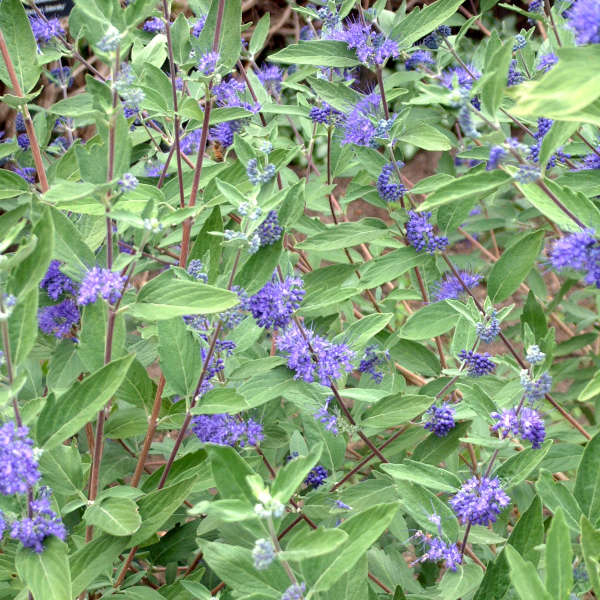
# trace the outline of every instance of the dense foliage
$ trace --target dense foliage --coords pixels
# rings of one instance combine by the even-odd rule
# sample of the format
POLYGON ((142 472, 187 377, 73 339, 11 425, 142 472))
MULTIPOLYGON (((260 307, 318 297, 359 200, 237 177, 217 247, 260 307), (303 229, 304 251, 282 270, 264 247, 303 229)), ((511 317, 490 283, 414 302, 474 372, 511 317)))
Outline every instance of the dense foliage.
POLYGON ((436 599, 564 599, 600 597, 600 442, 595 410, 600 399, 598 318, 600 278, 600 1, 515 2, 439 0, 421 7, 382 0, 290 4, 296 39, 276 52, 264 50, 272 26, 267 12, 257 23, 242 23, 242 0, 188 0, 189 7, 163 0, 76 0, 67 20, 45 13, 32 1, 0 0, 0 78, 8 90, 1 100, 15 111, 0 145, 0 536, 0 599, 71 600, 75 598, 295 600, 436 599), (39 98, 52 85, 62 99, 49 106, 39 98), (435 166, 429 177, 418 164, 435 166))

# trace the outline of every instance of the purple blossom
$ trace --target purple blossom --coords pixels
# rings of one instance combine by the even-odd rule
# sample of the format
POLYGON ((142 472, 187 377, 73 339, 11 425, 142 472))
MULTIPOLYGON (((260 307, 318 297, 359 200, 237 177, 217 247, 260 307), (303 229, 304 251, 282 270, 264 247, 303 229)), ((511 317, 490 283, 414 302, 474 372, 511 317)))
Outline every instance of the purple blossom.
POLYGON ((537 380, 532 380, 525 368, 521 372, 520 382, 522 386, 525 399, 532 403, 544 398, 544 396, 550 392, 552 387, 552 377, 546 372, 542 373, 537 380))
POLYGON ((313 416, 316 420, 324 424, 326 430, 331 432, 333 435, 337 435, 339 432, 337 424, 337 417, 328 411, 329 403, 329 399, 313 416))
POLYGON ((525 406, 527 407, 523 407, 519 415, 521 438, 531 441, 533 449, 539 449, 545 438, 545 426, 544 421, 540 414, 535 409, 525 406))
POLYGON ((256 540, 252 553, 254 563, 254 567, 258 570, 263 570, 268 568, 274 560, 276 555, 273 543, 267 539, 263 538, 256 540))
POLYGON ((43 543, 46 538, 50 536, 54 536, 64 541, 66 537, 66 530, 60 518, 50 507, 49 491, 48 488, 42 488, 40 497, 36 500, 32 500, 30 504, 31 516, 23 519, 14 521, 11 526, 10 537, 18 540, 22 543, 24 547, 29 548, 37 553, 41 553, 44 549, 43 543))
POLYGON ((212 75, 215 71, 217 64, 219 60, 220 56, 218 52, 209 51, 201 55, 200 59, 197 66, 198 70, 203 74, 207 76, 212 75))
MULTIPOLYGON (((578 171, 587 170, 600 169, 600 158, 599 154, 593 152, 583 157, 583 162, 574 170, 578 171)), ((600 146, 595 149, 600 153, 600 146)))
POLYGON ((454 408, 445 402, 440 406, 433 405, 427 410, 426 414, 428 418, 424 426, 424 428, 430 431, 439 437, 445 437, 455 426, 454 416, 455 412, 454 408))
POLYGON ((501 331, 500 325, 498 320, 496 317, 496 311, 492 310, 488 320, 476 324, 476 333, 483 342, 490 343, 498 336, 501 331))
POLYGON ((198 259, 194 259, 190 261, 187 269, 188 273, 195 279, 204 283, 208 283, 208 276, 205 271, 204 264, 198 259))
POLYGON ((145 175, 148 177, 160 177, 164 168, 164 164, 160 162, 153 162, 145 165, 145 175))
POLYGON ((276 343, 279 351, 287 355, 287 364, 289 368, 295 371, 294 379, 302 379, 308 382, 319 381, 322 385, 329 386, 332 380, 340 379, 344 372, 349 372, 353 369, 352 362, 355 353, 344 344, 336 344, 318 335, 306 327, 301 334, 298 327, 292 324, 277 336, 276 343), (314 360, 311 351, 312 347, 316 360, 314 360))
POLYGON ((462 485, 460 490, 449 502, 451 506, 463 524, 470 523, 486 526, 491 522, 495 522, 502 510, 510 504, 510 499, 502 488, 498 479, 485 477, 479 479, 474 476, 462 485))
POLYGON ((420 66, 431 65, 435 65, 435 61, 432 56, 430 52, 425 50, 417 50, 405 61, 405 70, 416 70, 420 66))
POLYGON ((70 337, 72 327, 78 323, 80 319, 80 313, 73 299, 67 299, 58 304, 45 307, 39 309, 37 317, 40 330, 47 335, 53 335, 58 338, 70 337))
POLYGON ((309 472, 304 482, 306 485, 311 487, 315 489, 319 487, 324 484, 329 474, 327 470, 321 465, 317 465, 309 472))
POLYGON ((191 31, 192 35, 196 38, 200 38, 199 37, 204 27, 206 20, 206 15, 201 15, 197 20, 192 27, 191 31))
POLYGON ((429 48, 433 50, 437 49, 439 45, 443 38, 448 37, 451 33, 451 28, 446 25, 442 25, 422 39, 422 43, 429 48))
POLYGON ((202 132, 202 128, 197 128, 186 135, 181 139, 180 146, 181 150, 187 155, 197 153, 200 147, 201 138, 202 132))
POLYGON ((258 165, 258 161, 255 157, 248 161, 246 169, 248 178, 253 185, 256 185, 268 183, 275 175, 276 171, 275 165, 270 163, 265 165, 264 169, 259 169, 258 165))
POLYGON ((586 230, 571 234, 556 241, 550 252, 550 262, 553 267, 559 271, 569 268, 585 273, 584 281, 589 284, 594 284, 600 289, 600 246, 592 229, 586 229, 586 230))
POLYGON ((443 251, 448 244, 448 238, 443 236, 439 236, 434 233, 433 225, 429 222, 432 212, 425 212, 417 213, 413 211, 408 211, 409 219, 406 224, 406 237, 409 243, 414 247, 418 253, 425 249, 427 253, 432 254, 438 249, 443 251))
POLYGON ((275 65, 264 64, 255 72, 258 78, 265 89, 270 93, 277 96, 281 93, 281 85, 283 77, 283 71, 275 65))
POLYGON ((281 283, 275 274, 270 282, 266 283, 263 288, 249 299, 249 308, 258 325, 265 328, 281 329, 290 323, 293 314, 299 307, 305 295, 302 279, 295 277, 288 277, 281 283))
POLYGON ((212 127, 209 131, 210 139, 213 141, 217 141, 225 148, 227 148, 233 144, 234 138, 234 134, 241 129, 242 125, 240 120, 229 121, 220 123, 212 127))
POLYGON ((17 136, 17 142, 20 148, 25 151, 29 149, 30 147, 30 142, 27 133, 22 133, 17 136))
POLYGON ((475 79, 479 79, 482 75, 471 65, 467 65, 469 70, 468 72, 464 67, 460 66, 451 67, 442 71, 440 82, 443 86, 450 90, 453 90, 456 84, 461 88, 469 90, 472 88, 474 81, 469 72, 474 75, 475 79))
POLYGON ((17 427, 13 421, 9 421, 0 427, 0 493, 5 495, 22 494, 27 493, 28 489, 36 484, 40 478, 37 461, 34 454, 34 445, 32 439, 28 437, 29 429, 25 426, 17 427))
POLYGON ((68 67, 59 67, 51 70, 50 73, 51 77, 61 86, 70 87, 73 83, 73 79, 71 76, 71 69, 68 67))
POLYGON ((76 302, 81 305, 89 304, 95 302, 100 294, 103 298, 113 304, 121 297, 126 280, 125 276, 107 269, 96 266, 95 265, 86 275, 81 284, 76 302))
POLYGON ((201 415, 195 416, 192 420, 192 429, 201 442, 220 445, 235 446, 237 443, 240 447, 251 446, 255 446, 260 441, 264 439, 262 426, 251 418, 245 421, 240 417, 235 417, 228 414, 216 414, 212 415, 201 415))
POLYGON ((395 202, 400 201, 403 197, 406 189, 402 182, 398 180, 396 168, 400 168, 405 165, 401 162, 397 161, 395 165, 391 162, 383 166, 376 185, 379 196, 386 202, 395 202))
POLYGON ((259 226, 257 230, 260 240, 260 246, 263 247, 273 244, 280 239, 283 233, 283 230, 279 223, 277 211, 271 209, 263 222, 259 226))
POLYGON ((282 596, 280 600, 302 600, 304 594, 306 590, 306 583, 301 583, 299 584, 293 584, 286 589, 282 596))
POLYGON ((567 10, 568 25, 575 34, 577 45, 594 44, 600 43, 600 3, 596 0, 578 0, 567 10))
POLYGON ((557 55, 552 52, 542 55, 538 58, 538 62, 536 66, 536 71, 541 71, 548 72, 558 63, 558 59, 557 55))
POLYGON ((16 132, 22 132, 26 131, 25 120, 22 113, 18 112, 15 119, 15 126, 16 132))
POLYGON ((62 295, 66 293, 76 294, 77 290, 75 284, 71 279, 60 271, 60 261, 56 260, 52 260, 44 277, 40 283, 40 288, 45 289, 49 297, 55 301, 62 295))
POLYGON ((386 37, 382 34, 374 31, 372 24, 363 22, 359 20, 354 20, 346 23, 346 28, 334 37, 346 42, 348 47, 355 50, 359 60, 364 63, 374 65, 381 65, 390 58, 396 58, 399 54, 399 48, 397 42, 386 37))
POLYGON ((491 373, 495 370, 496 365, 490 358, 490 353, 478 353, 471 350, 462 350, 458 356, 462 361, 465 361, 468 375, 474 377, 480 377, 491 373))
POLYGON ((419 531, 413 537, 413 539, 421 541, 425 549, 425 553, 415 561, 415 563, 430 562, 436 562, 444 561, 445 567, 453 571, 457 571, 457 566, 462 563, 462 559, 461 554, 456 544, 447 544, 441 538, 432 536, 419 531))
POLYGON ((26 181, 31 184, 35 184, 36 174, 36 169, 32 167, 15 167, 13 171, 26 181))
POLYGON ((506 149, 501 146, 493 146, 490 150, 489 158, 486 166, 486 170, 489 171, 496 169, 507 154, 506 149))
POLYGON ((374 138, 380 133, 382 138, 386 132, 382 131, 380 132, 373 122, 372 118, 378 118, 378 113, 381 106, 381 98, 379 94, 373 92, 362 97, 351 110, 344 120, 344 136, 341 142, 343 144, 352 143, 361 146, 370 146, 374 144, 374 138))
POLYGON ((32 14, 29 18, 30 25, 35 38, 38 45, 49 43, 54 38, 60 35, 64 35, 65 32, 58 18, 52 18, 47 20, 32 14))
POLYGON ((118 181, 119 189, 123 192, 133 191, 138 186, 139 182, 137 178, 131 173, 124 173, 120 180, 118 181))
POLYGON ((152 17, 146 21, 143 26, 143 30, 149 33, 157 34, 165 32, 165 23, 161 18, 157 17, 152 17))
POLYGON ((361 373, 369 373, 373 381, 378 384, 382 381, 384 376, 383 372, 377 371, 377 367, 385 364, 385 360, 389 358, 389 351, 379 352, 377 344, 366 346, 364 355, 360 362, 358 369, 361 373))
MULTIPOLYGON (((433 284, 433 291, 436 301, 443 301, 449 299, 458 299, 466 293, 464 287, 456 276, 451 273, 446 273, 441 279, 433 284)), ((470 289, 476 286, 481 282, 482 278, 481 274, 476 274, 466 271, 459 271, 460 278, 466 287, 470 289)))
POLYGON ((309 116, 313 122, 329 125, 334 125, 340 122, 343 118, 343 114, 328 104, 324 102, 320 107, 314 106, 310 109, 309 116))

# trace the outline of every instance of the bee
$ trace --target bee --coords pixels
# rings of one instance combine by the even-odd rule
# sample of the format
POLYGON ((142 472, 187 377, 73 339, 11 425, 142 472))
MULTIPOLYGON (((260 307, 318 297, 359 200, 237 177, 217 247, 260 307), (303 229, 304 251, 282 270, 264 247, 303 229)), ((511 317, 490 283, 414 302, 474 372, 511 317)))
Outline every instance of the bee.
POLYGON ((214 160, 218 162, 223 162, 224 158, 224 148, 219 141, 216 140, 211 143, 211 149, 214 160))

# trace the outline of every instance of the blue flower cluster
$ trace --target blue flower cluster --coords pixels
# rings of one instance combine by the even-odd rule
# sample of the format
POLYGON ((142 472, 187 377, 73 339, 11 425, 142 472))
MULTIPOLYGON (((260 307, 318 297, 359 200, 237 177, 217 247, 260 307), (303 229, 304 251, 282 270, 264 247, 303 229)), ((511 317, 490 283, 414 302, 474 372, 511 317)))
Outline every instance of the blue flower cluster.
POLYGON ((458 356, 461 360, 465 361, 468 375, 475 377, 480 377, 491 373, 495 370, 496 365, 490 358, 490 353, 478 353, 471 350, 462 350, 458 356))
POLYGON ((416 70, 420 66, 431 65, 435 65, 435 61, 432 56, 431 53, 425 50, 415 50, 405 62, 405 70, 416 70))
POLYGON ((44 19, 34 14, 30 14, 29 20, 32 31, 38 45, 42 45, 47 44, 55 38, 61 35, 64 35, 65 32, 58 18, 44 19))
POLYGON ((304 594, 306 590, 306 583, 301 583, 299 584, 293 584, 286 589, 282 596, 280 600, 302 600, 304 594))
MULTIPOLYGON (((67 297, 57 304, 39 308, 37 317, 39 326, 42 332, 48 335, 53 335, 58 338, 70 337, 73 327, 80 321, 80 312, 73 298, 67 297)), ((52 260, 46 273, 40 284, 40 289, 45 289, 49 297, 55 301, 65 294, 75 296, 78 292, 76 284, 67 276, 60 271, 60 261, 52 260)))
POLYGON ((374 30, 373 25, 360 20, 351 20, 346 23, 344 28, 333 33, 331 37, 346 42, 348 47, 355 50, 358 58, 362 62, 366 64, 379 66, 383 64, 390 58, 397 58, 399 55, 399 48, 397 42, 374 30))
POLYGON ((596 44, 600 43, 600 3, 596 0, 576 0, 567 12, 568 20, 568 25, 575 34, 577 45, 596 44))
POLYGON ((337 417, 333 414, 328 411, 329 399, 325 405, 319 408, 319 409, 313 416, 316 420, 324 424, 325 430, 330 432, 334 435, 338 435, 339 431, 337 423, 337 417))
POLYGON ((315 489, 319 487, 324 484, 329 474, 327 470, 321 465, 317 465, 309 472, 304 482, 306 485, 315 489))
MULTIPOLYGON (((441 279, 433 284, 433 292, 436 301, 441 301, 449 299, 458 299, 466 293, 464 287, 456 276, 451 273, 446 273, 441 279)), ((483 278, 481 275, 472 273, 468 271, 459 271, 460 278, 467 288, 471 289, 479 284, 483 278)))
POLYGON ((397 176, 396 169, 398 169, 405 165, 397 161, 395 166, 394 163, 389 163, 383 166, 380 174, 378 177, 376 187, 380 197, 387 202, 399 202, 403 197, 406 189, 402 182, 397 180, 397 176))
POLYGON ((45 289, 48 295, 52 300, 57 301, 61 295, 69 293, 72 294, 77 294, 77 289, 75 283, 66 275, 60 271, 60 261, 56 260, 52 260, 45 275, 40 283, 40 288, 45 289))
POLYGON ((275 273, 271 281, 267 282, 262 289, 249 299, 249 309, 258 325, 265 328, 281 329, 289 324, 295 311, 299 308, 305 294, 302 279, 295 277, 288 277, 281 283, 275 273))
POLYGON ((268 182, 274 177, 276 170, 276 166, 270 163, 266 165, 262 171, 258 169, 258 162, 256 158, 251 158, 248 162, 246 169, 247 175, 252 184, 255 185, 264 184, 268 182))
POLYGON ((426 562, 438 562, 443 561, 446 568, 456 572, 458 565, 462 564, 462 557, 457 545, 444 542, 441 538, 432 536, 421 531, 417 531, 412 539, 421 543, 426 551, 412 564, 426 562))
POLYGON ((552 387, 552 377, 546 372, 542 373, 537 380, 532 380, 529 375, 527 369, 521 370, 520 382, 523 388, 525 399, 531 402, 534 402, 543 398, 546 394, 550 392, 552 387))
POLYGON ((470 523, 486 526, 491 522, 495 522, 502 510, 509 505, 510 499, 502 488, 498 479, 485 477, 479 478, 474 476, 463 484, 458 493, 448 501, 462 523, 470 523))
POLYGON ((274 96, 279 96, 281 90, 281 86, 283 78, 283 71, 275 65, 263 64, 256 72, 257 77, 265 89, 274 96))
POLYGON ((252 553, 254 563, 254 567, 258 570, 263 570, 269 567, 275 558, 275 550, 271 541, 267 539, 263 538, 256 540, 252 553))
POLYGON ((163 33, 165 30, 165 23, 161 18, 157 17, 152 17, 144 23, 142 28, 146 32, 154 34, 163 33))
POLYGON ((193 417, 192 422, 192 430, 201 442, 219 445, 233 446, 238 445, 241 447, 257 445, 264 438, 262 425, 249 417, 245 422, 240 416, 236 417, 226 414, 200 415, 193 417))
POLYGON ((495 412, 491 413, 491 417, 497 421, 492 427, 492 431, 499 431, 504 438, 510 434, 521 437, 532 442, 532 449, 539 449, 545 438, 545 427, 544 420, 535 409, 528 407, 523 407, 520 411, 516 408, 502 410, 502 413, 495 412))
POLYGON ((455 413, 455 409, 445 402, 440 406, 432 405, 426 412, 427 420, 424 426, 424 428, 430 431, 439 437, 445 437, 455 426, 455 422, 454 417, 455 413))
POLYGON ((550 252, 550 262, 553 267, 559 271, 566 269, 571 269, 585 273, 584 280, 587 284, 593 284, 600 289, 600 245, 595 237, 595 232, 591 229, 582 231, 565 236, 555 242, 550 252))
POLYGON ((361 360, 358 369, 361 373, 369 373, 373 381, 378 384, 382 381, 384 376, 383 372, 376 369, 386 363, 384 362, 389 359, 389 351, 379 351, 378 344, 366 346, 363 358, 361 360))
POLYGON ((434 226, 428 221, 431 217, 431 212, 425 212, 419 213, 412 211, 408 211, 409 218, 406 224, 406 237, 411 246, 413 246, 417 252, 424 250, 432 255, 436 250, 444 250, 448 243, 448 238, 444 236, 439 236, 434 233, 434 226))
POLYGON ((105 268, 94 266, 85 276, 80 286, 77 300, 78 304, 84 305, 92 303, 96 301, 99 295, 110 303, 114 303, 121 297, 126 280, 125 276, 105 268))
POLYGON ((287 364, 289 368, 295 371, 294 379, 302 379, 308 382, 318 381, 325 386, 329 386, 332 381, 340 378, 344 372, 349 372, 353 370, 352 361, 355 355, 346 344, 335 344, 320 336, 310 329, 306 328, 301 332, 298 327, 291 324, 277 336, 276 341, 277 349, 287 355, 287 364))
POLYGON ((277 211, 270 210, 263 222, 259 226, 257 230, 260 240, 260 246, 263 247, 274 244, 276 242, 280 239, 283 233, 283 229, 279 223, 277 211))
POLYGON ((491 343, 501 332, 501 328, 498 320, 496 316, 497 312, 493 309, 484 321, 476 324, 476 332, 481 340, 487 343, 491 343))
POLYGON ((343 120, 343 114, 328 104, 324 102, 319 106, 314 106, 310 109, 309 114, 310 119, 314 122, 317 123, 329 125, 335 125, 339 123, 343 120))

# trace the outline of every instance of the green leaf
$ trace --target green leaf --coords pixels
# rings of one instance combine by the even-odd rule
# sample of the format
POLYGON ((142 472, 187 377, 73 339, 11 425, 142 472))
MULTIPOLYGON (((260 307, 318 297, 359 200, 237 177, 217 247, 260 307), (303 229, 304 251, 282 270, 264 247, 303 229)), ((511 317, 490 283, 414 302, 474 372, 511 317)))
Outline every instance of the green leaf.
POLYGON ((490 171, 481 171, 477 173, 464 175, 449 182, 444 184, 431 193, 423 203, 419 205, 418 210, 425 211, 458 200, 462 200, 468 197, 478 196, 482 197, 490 193, 511 180, 511 176, 505 172, 500 170, 490 171))
POLYGON ((278 472, 272 486, 271 494, 284 504, 288 502, 290 498, 305 479, 309 472, 318 462, 323 450, 323 444, 317 444, 312 448, 307 456, 300 456, 291 460, 282 468, 278 472))
POLYGON ((500 478, 505 489, 509 489, 520 483, 526 479, 542 461, 549 451, 553 444, 552 440, 547 440, 539 449, 535 449, 530 448, 523 450, 510 458, 494 471, 494 475, 500 478))
POLYGON ((447 302, 437 302, 423 307, 411 315, 401 329, 399 335, 403 338, 411 340, 419 340, 432 338, 447 332, 453 328, 457 322, 457 315, 454 309, 447 302))
MULTIPOLYGON (((218 49, 220 56, 219 65, 225 72, 229 72, 238 59, 241 49, 241 0, 228 0, 225 4, 222 20, 222 25, 219 38, 218 49)), ((211 49, 216 27, 217 15, 219 4, 219 0, 213 0, 208 13, 204 27, 197 42, 197 46, 204 51, 211 49)))
POLYGON ((180 12, 175 22, 171 24, 171 35, 173 46, 174 61, 178 64, 182 64, 188 61, 191 49, 190 38, 190 26, 183 12, 180 12))
POLYGON ((2 169, 4 170, 0 170, 0 199, 5 199, 17 196, 29 190, 29 184, 21 177, 15 173, 2 169))
POLYGON ((346 43, 340 41, 326 40, 319 40, 317 41, 302 41, 298 43, 290 45, 276 53, 272 54, 268 57, 269 62, 290 64, 323 66, 338 67, 352 67, 360 64, 356 56, 355 52, 349 49, 346 43))
POLYGON ((260 19, 256 25, 249 44, 249 50, 250 54, 254 55, 262 49, 268 34, 270 25, 270 13, 266 12, 260 19))
POLYGON ((484 573, 478 565, 471 563, 469 564, 461 565, 457 567, 456 571, 447 570, 438 586, 441 596, 445 600, 455 600, 467 596, 477 588, 483 577, 484 573))
POLYGON ((418 253, 411 247, 404 247, 392 251, 367 262, 361 269, 361 278, 358 284, 361 290, 375 288, 384 283, 390 282, 396 279, 414 267, 422 265, 432 258, 424 253, 418 253))
POLYGON ((300 561, 317 556, 328 554, 339 548, 339 546, 348 540, 348 535, 340 529, 321 529, 311 530, 307 528, 303 529, 299 529, 296 533, 289 541, 285 549, 281 555, 281 559, 289 561, 300 561))
POLYGON ((138 295, 137 303, 133 305, 130 311, 137 318, 149 320, 165 320, 189 314, 212 314, 220 312, 239 304, 239 299, 235 293, 209 285, 185 280, 174 279, 172 271, 166 271, 146 284, 138 295))
POLYGON ((361 422, 363 427, 386 428, 397 425, 403 424, 425 411, 433 402, 433 398, 429 396, 405 394, 396 394, 384 399, 379 402, 365 412, 361 422))
POLYGON ((343 332, 337 335, 332 342, 337 343, 342 343, 350 339, 349 344, 352 350, 357 351, 367 344, 370 343, 381 330, 388 325, 393 316, 391 313, 375 313, 367 316, 353 323, 343 332))
POLYGON ((75 446, 68 446, 62 445, 43 452, 39 461, 41 473, 43 473, 44 483, 52 488, 54 492, 68 497, 79 494, 83 484, 83 471, 79 452, 75 446))
POLYGON ((410 123, 408 129, 400 133, 397 137, 400 140, 422 149, 432 151, 438 151, 449 150, 452 146, 448 137, 432 126, 421 121, 414 124, 410 123))
POLYGON ((235 414, 241 411, 250 409, 260 405, 268 400, 256 396, 248 398, 232 388, 216 388, 203 395, 199 402, 192 410, 192 414, 217 414, 226 412, 231 414, 235 414))
POLYGON ((20 298, 9 319, 9 335, 12 357, 14 365, 20 365, 25 361, 35 344, 38 332, 37 323, 38 299, 39 295, 37 289, 33 289, 25 296, 20 298))
POLYGON ((507 75, 510 62, 512 58, 512 49, 513 43, 510 39, 502 46, 498 47, 494 54, 486 62, 486 67, 481 90, 481 96, 484 109, 492 116, 494 117, 501 103, 507 81, 507 75))
POLYGON ((217 487, 222 498, 228 498, 239 499, 244 498, 253 505, 256 503, 256 499, 246 479, 248 475, 254 474, 254 471, 234 449, 227 446, 222 446, 208 445, 207 449, 213 474, 217 487))
POLYGON ((572 563, 573 555, 569 531, 561 508, 558 508, 553 517, 547 536, 545 551, 545 586, 554 600, 564 600, 568 598, 573 586, 573 570, 572 563))
POLYGON ((70 568, 67 553, 67 545, 54 536, 49 536, 44 541, 44 549, 42 553, 37 553, 30 549, 21 546, 17 552, 15 564, 19 577, 30 590, 36 599, 51 600, 69 600, 73 598, 70 568))
POLYGON ((189 261, 196 259, 201 259, 208 267, 209 283, 213 284, 216 280, 218 272, 218 266, 220 261, 222 250, 221 237, 209 235, 209 232, 223 232, 223 222, 220 209, 217 205, 211 213, 196 238, 190 252, 189 261), (208 258, 204 255, 209 254, 208 258))
POLYGON ((161 528, 170 517, 181 505, 186 498, 190 493, 196 480, 196 476, 194 475, 171 485, 149 493, 144 496, 138 501, 139 513, 141 520, 141 527, 132 537, 129 542, 131 546, 138 545, 143 542, 161 528))
POLYGON ((582 551, 586 568, 591 584, 596 596, 600 595, 600 533, 585 516, 581 516, 581 543, 582 551))
POLYGON ((413 8, 406 18, 393 28, 389 37, 400 41, 402 48, 407 48, 417 41, 436 29, 439 25, 444 24, 458 9, 462 2, 459 0, 438 0, 420 10, 413 8))
MULTIPOLYGON (((17 78, 23 93, 27 94, 36 84, 41 73, 41 69, 36 58, 38 50, 34 36, 23 6, 20 0, 5 0, 0 5, 0 25, 17 78)), ((0 78, 9 90, 13 88, 4 59, 0 63, 0 78)))
POLYGON ((399 479, 395 481, 395 487, 400 497, 404 509, 418 524, 420 528, 435 535, 439 535, 437 525, 430 520, 431 515, 435 513, 440 516, 442 528, 446 536, 451 539, 456 539, 459 534, 459 527, 457 519, 449 505, 436 496, 436 494, 415 483, 399 479))
POLYGON ((512 546, 508 544, 505 549, 506 555, 510 569, 510 578, 521 600, 530 600, 534 598, 537 600, 551 600, 552 598, 546 589, 540 578, 534 565, 530 562, 526 562, 512 546))
POLYGON ((552 125, 550 131, 544 136, 540 150, 538 159, 540 167, 544 172, 547 163, 553 153, 563 144, 567 141, 578 128, 579 124, 573 121, 567 122, 555 121, 552 125))
POLYGON ((264 286, 265 283, 272 278, 274 271, 279 263, 282 251, 282 240, 278 240, 277 242, 262 248, 248 259, 239 272, 234 280, 235 284, 241 286, 250 294, 255 293, 264 286))
POLYGON ((141 525, 141 520, 136 503, 132 500, 127 498, 114 498, 110 497, 100 501, 97 501, 89 506, 85 511, 84 518, 87 524, 98 528, 109 534, 117 536, 126 536, 131 535, 137 531, 141 525))
POLYGON ((312 592, 326 592, 343 575, 352 569, 361 557, 389 526, 398 509, 398 503, 378 504, 349 518, 340 525, 339 529, 345 532, 348 536, 348 540, 341 548, 321 573, 311 589, 312 592))
POLYGON ((578 399, 579 402, 586 402, 590 400, 599 394, 600 394, 600 372, 596 372, 592 378, 588 382, 583 389, 579 394, 578 399))
POLYGON ((438 491, 451 492, 456 492, 461 485, 460 479, 455 475, 449 471, 430 465, 414 461, 406 458, 402 464, 382 464, 381 469, 395 479, 414 482, 425 487, 431 488, 438 491))
MULTIPOLYGON (((464 436, 470 427, 470 422, 461 422, 445 437, 441 439, 436 435, 432 433, 416 447, 412 457, 415 460, 432 464, 437 464, 446 458, 452 452, 457 448, 460 442, 460 438, 464 436)), ((432 403, 434 398, 431 398, 432 403)))
POLYGON ((530 289, 521 316, 521 321, 522 325, 527 324, 530 328, 534 335, 535 340, 542 340, 546 334, 547 330, 546 316, 542 307, 536 299, 532 291, 530 289))
POLYGON ((120 385, 134 357, 131 355, 111 362, 83 380, 75 382, 59 399, 49 396, 39 417, 37 425, 37 437, 39 445, 46 449, 50 449, 60 445, 63 441, 77 433, 85 424, 93 419, 95 415, 108 401, 114 394, 120 385))
POLYGON ((568 526, 575 532, 579 532, 579 524, 582 514, 581 508, 573 495, 563 482, 559 481, 555 481, 550 472, 540 468, 539 475, 535 485, 536 490, 545 506, 554 513, 560 508, 568 526))
POLYGON ((559 60, 557 66, 536 82, 527 82, 513 88, 518 103, 511 109, 512 114, 535 118, 543 113, 547 118, 558 120, 589 119, 585 110, 600 96, 600 48, 593 44, 589 45, 557 49, 559 60), (575 95, 572 90, 578 90, 575 95))
POLYGON ((578 502, 583 512, 588 518, 594 527, 600 522, 600 433, 597 433, 587 444, 584 450, 577 472, 574 490, 574 495, 578 502))
POLYGON ((298 248, 306 250, 315 250, 322 252, 350 247, 359 244, 377 239, 389 233, 383 222, 373 219, 363 219, 362 221, 356 222, 349 222, 331 226, 326 230, 311 236, 306 240, 297 245, 298 248))
POLYGON ((120 538, 111 536, 104 534, 95 536, 92 541, 84 545, 70 556, 71 573, 72 577, 73 597, 77 596, 83 591, 102 573, 109 570, 122 551, 127 547, 128 541, 126 538, 120 538))
POLYGON ((116 594, 116 598, 126 598, 129 600, 164 600, 164 596, 157 591, 151 588, 143 586, 134 586, 116 594))
POLYGON ((488 277, 488 294, 493 303, 497 303, 503 301, 515 292, 533 267, 538 256, 543 242, 544 233, 541 229, 524 235, 517 240, 503 252, 501 257, 494 265, 488 277))
POLYGON ((183 397, 190 397, 194 394, 202 368, 202 361, 199 345, 180 317, 168 320, 162 320, 158 322, 158 350, 161 369, 170 391, 183 397))

